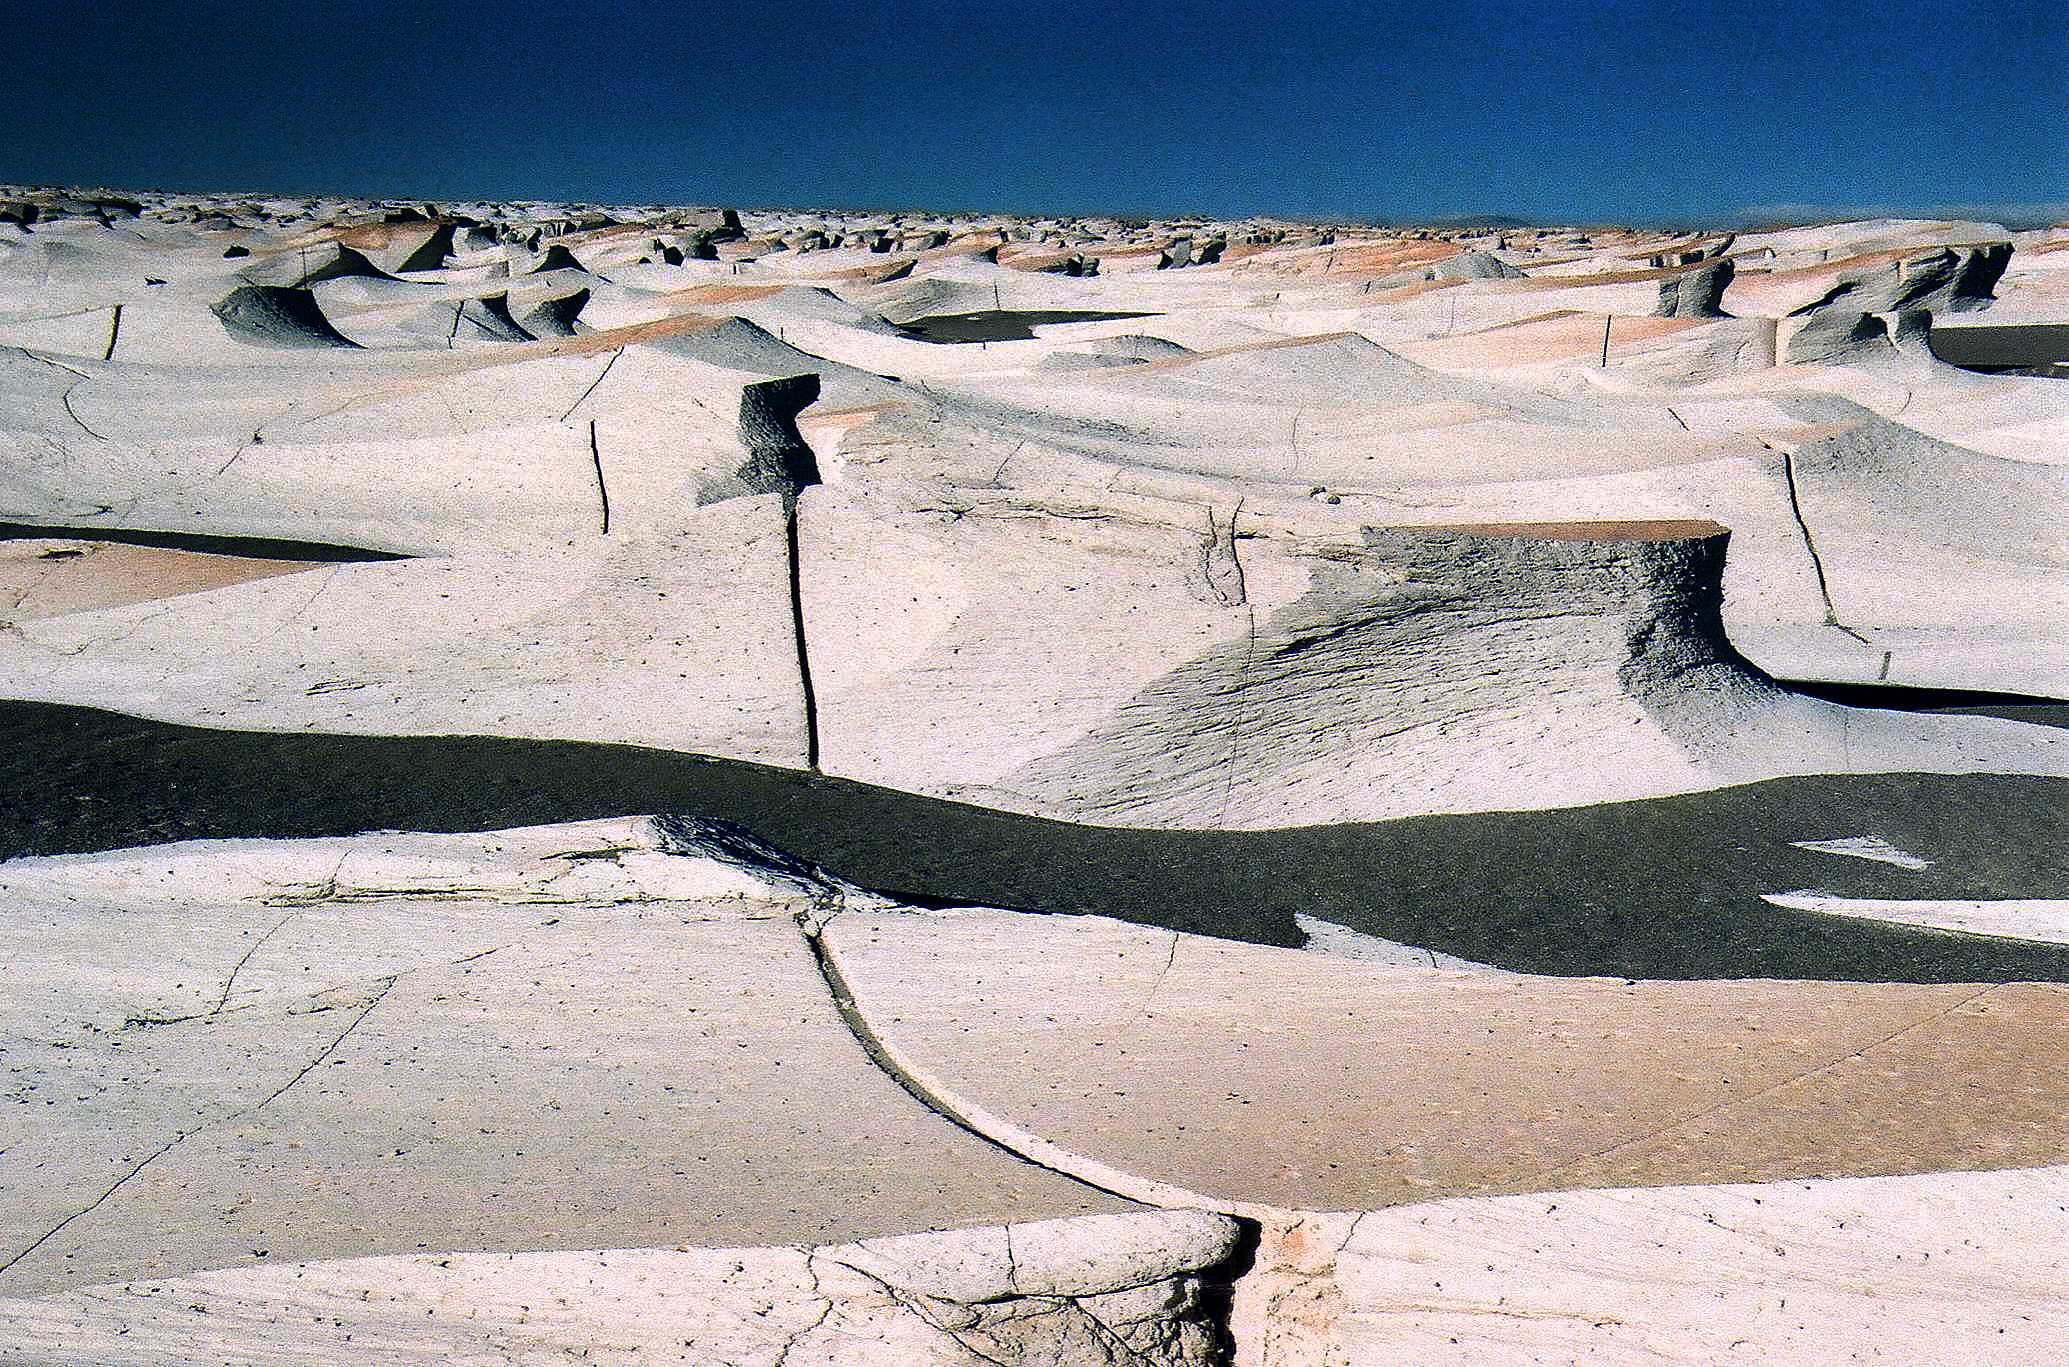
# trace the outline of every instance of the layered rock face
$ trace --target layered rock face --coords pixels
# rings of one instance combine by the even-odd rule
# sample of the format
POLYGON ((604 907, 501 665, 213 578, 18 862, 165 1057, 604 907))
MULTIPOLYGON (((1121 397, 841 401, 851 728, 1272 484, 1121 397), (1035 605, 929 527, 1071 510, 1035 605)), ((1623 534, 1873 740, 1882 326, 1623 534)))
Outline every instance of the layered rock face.
POLYGON ((1994 299, 1993 289, 2011 261, 2012 248, 2009 242, 1966 247, 1945 246, 1928 252, 1886 254, 1837 272, 1836 279, 1820 296, 1790 311, 1796 322, 1786 344, 1785 360, 1797 365, 1877 358, 1889 351, 1910 351, 1923 361, 1931 357, 1925 343, 1933 315, 1984 309, 1994 299))
POLYGON ((1795 311, 1801 314, 1838 307, 1870 313, 1895 313, 1907 311, 1950 312, 1986 308, 1994 297, 1993 289, 2004 274, 2013 253, 2010 242, 1964 247, 1945 246, 1926 252, 1895 254, 1894 259, 1869 263, 1839 271, 1835 282, 1823 296, 1795 311))
POLYGON ((1371 817, 1490 804, 1564 805, 1677 787, 1704 763, 1703 742, 1780 695, 1731 651, 1717 617, 1724 530, 1701 525, 1585 528, 1574 539, 1444 529, 1368 532, 1364 545, 1318 563, 1306 593, 1255 620, 1241 638, 1150 683, 1079 740, 1024 767, 1009 785, 1076 819, 1198 826, 1289 824, 1328 811, 1371 817))

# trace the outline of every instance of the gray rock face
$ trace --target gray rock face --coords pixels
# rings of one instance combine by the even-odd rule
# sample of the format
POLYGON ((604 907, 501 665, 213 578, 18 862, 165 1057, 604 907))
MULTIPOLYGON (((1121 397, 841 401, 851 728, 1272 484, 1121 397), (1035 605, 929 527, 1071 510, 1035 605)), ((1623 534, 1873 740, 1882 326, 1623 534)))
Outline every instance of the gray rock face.
POLYGON ((748 385, 742 391, 739 413, 740 436, 750 455, 737 474, 751 493, 778 493, 787 506, 793 506, 802 488, 822 482, 815 455, 798 430, 796 417, 820 396, 820 383, 817 374, 805 374, 748 385))
POLYGON ((1924 309, 1912 309, 1887 314, 1829 310, 1810 315, 1790 336, 1781 358, 1789 364, 1855 364, 1885 362, 1900 358, 1915 364, 1933 365, 1929 344, 1932 314, 1924 309))
POLYGON ((1527 717, 1531 736, 1606 754, 1620 748, 1630 768, 1659 762, 1657 746, 1700 755, 1745 711, 1774 701, 1778 690, 1731 649, 1718 616, 1725 535, 1709 523, 1592 530, 1574 539, 1505 536, 1499 527, 1368 531, 1366 547, 1318 566, 1308 592, 1256 621, 1253 630, 1148 684, 1075 743, 1028 764, 1013 783, 1084 820, 1200 825, 1243 818, 1249 790, 1300 792, 1342 784, 1445 782, 1514 765, 1510 718, 1527 717))
POLYGON ((774 845, 748 829, 730 821, 691 814, 659 814, 650 820, 658 848, 673 856, 710 859, 813 901, 837 900, 854 889, 816 865, 774 845))
POLYGON ((576 335, 579 316, 590 297, 590 290, 583 288, 569 293, 544 299, 530 307, 517 321, 519 326, 534 338, 567 337, 576 335))
MULTIPOLYGON (((1842 272, 1826 294, 1793 310, 1790 317, 1804 320, 1785 346, 1782 359, 1792 364, 1829 364, 1883 358, 1906 348, 1901 343, 1922 343, 1931 313, 1969 311, 1986 307, 2011 258, 2011 243, 1988 243, 1976 245, 1941 246, 1842 272), (1899 326, 1885 320, 1883 315, 1909 318, 1899 326)), ((1922 344, 1908 348, 1921 361, 1929 356, 1922 344)))
POLYGON ((1668 318, 1713 318, 1727 316, 1721 306, 1722 296, 1736 274, 1731 259, 1721 258, 1661 280, 1656 316, 1668 318))
POLYGON ((211 308, 233 339, 265 347, 304 349, 353 348, 357 345, 335 330, 310 291, 303 288, 254 285, 240 287, 211 308))
POLYGON ((461 334, 474 341, 513 343, 533 340, 532 336, 512 318, 506 294, 493 294, 466 301, 459 307, 455 332, 456 341, 461 334))
POLYGON ((2011 243, 1994 243, 1971 246, 1946 246, 1899 256, 1894 260, 1843 273, 1827 295, 1794 311, 1799 316, 1831 310, 1885 313, 1924 309, 1936 312, 1967 311, 1986 307, 1994 297, 1993 290, 2011 260, 2011 243))
POLYGON ((1446 281, 1523 278, 1525 273, 1488 253, 1475 251, 1469 251, 1437 264, 1432 270, 1433 278, 1446 281))

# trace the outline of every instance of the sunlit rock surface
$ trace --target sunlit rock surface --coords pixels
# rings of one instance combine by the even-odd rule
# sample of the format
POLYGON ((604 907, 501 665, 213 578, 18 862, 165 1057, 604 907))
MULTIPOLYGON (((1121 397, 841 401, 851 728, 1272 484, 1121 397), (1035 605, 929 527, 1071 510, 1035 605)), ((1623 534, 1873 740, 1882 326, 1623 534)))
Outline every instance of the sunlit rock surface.
POLYGON ((1732 233, 1359 226, 129 194, 0 188, 0 714, 12 755, 1 829, 0 1363, 529 1362, 1203 1364, 1857 1359, 1901 1340, 1944 1362, 2040 1361, 2060 1340, 2069 752, 2069 230, 1903 219, 1732 233))

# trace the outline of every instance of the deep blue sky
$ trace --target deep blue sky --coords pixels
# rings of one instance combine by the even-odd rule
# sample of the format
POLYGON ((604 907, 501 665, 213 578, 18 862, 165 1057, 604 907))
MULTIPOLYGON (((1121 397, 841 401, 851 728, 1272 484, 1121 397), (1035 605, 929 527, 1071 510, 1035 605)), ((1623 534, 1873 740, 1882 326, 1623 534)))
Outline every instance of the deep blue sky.
POLYGON ((1449 4, 1030 0, 956 4, 858 0, 563 0, 234 0, 13 0, 0 24, 14 79, 0 152, 0 180, 163 188, 793 205, 1406 218, 1496 212, 1567 221, 1698 219, 1746 209, 1788 214, 1968 205, 2069 204, 2069 0, 2006 0, 1985 4, 1866 0, 1542 0, 1449 4))

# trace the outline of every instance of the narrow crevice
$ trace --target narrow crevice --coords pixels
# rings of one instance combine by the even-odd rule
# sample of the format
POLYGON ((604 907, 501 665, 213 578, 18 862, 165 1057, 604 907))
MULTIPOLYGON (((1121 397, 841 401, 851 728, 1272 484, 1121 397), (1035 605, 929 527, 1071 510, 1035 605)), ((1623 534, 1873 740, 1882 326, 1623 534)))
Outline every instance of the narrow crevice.
POLYGON ((596 420, 590 419, 588 426, 589 450, 594 471, 600 503, 601 523, 600 534, 608 536, 610 529, 610 505, 600 453, 596 420))
POLYGON ((61 396, 61 405, 74 423, 90 437, 98 441, 107 442, 111 440, 95 430, 82 419, 73 404, 71 394, 80 385, 76 383, 64 391, 61 396))
POLYGON ((122 318, 123 304, 117 303, 112 308, 110 332, 104 353, 101 359, 105 362, 113 359, 118 342, 122 318))
POLYGON ((566 422, 597 389, 608 375, 623 352, 622 347, 613 351, 595 379, 585 389, 563 414, 561 421, 566 422))
POLYGON ((818 374, 803 374, 746 385, 741 392, 738 428, 748 458, 737 471, 730 491, 706 494, 700 501, 722 501, 727 497, 779 494, 785 525, 787 569, 795 650, 803 705, 807 769, 816 773, 820 766, 820 742, 816 692, 812 676, 803 600, 798 506, 805 489, 822 482, 817 457, 797 427, 796 416, 818 399, 821 389, 818 374))
POLYGON ((1867 682, 1802 679, 1777 680, 1792 691, 1842 706, 1930 715, 1977 715, 2069 729, 2069 700, 2039 695, 1889 683, 1882 680, 1867 682))
MULTIPOLYGON (((959 1131, 1016 1160, 1106 1196, 1140 1206, 1171 1208, 1114 1190, 1080 1174, 1045 1163, 976 1126, 955 1107, 899 1065, 861 1011, 824 938, 824 928, 840 912, 821 901, 795 920, 841 1020, 871 1063, 904 1092, 959 1131)), ((1239 1238, 1231 1256, 1218 1266, 1198 1270, 1202 1315, 1219 1336, 1217 1362, 1233 1363, 1237 1356, 1234 1315, 1238 1284, 1255 1270, 1263 1230, 1260 1221, 1223 1209, 1210 1209, 1238 1226, 1239 1238)), ((1117 1345, 1144 1362, 1149 1360, 1117 1333, 1078 1306, 1117 1345)))
POLYGON ((811 667, 803 601, 798 508, 798 499, 786 499, 785 516, 788 582, 796 659, 801 689, 806 748, 806 767, 816 774, 820 769, 820 742, 816 693, 811 667))
POLYGON ((1248 602, 1246 577, 1236 548, 1236 524, 1243 506, 1243 500, 1239 498, 1226 524, 1217 519, 1212 506, 1205 508, 1206 528, 1200 539, 1197 562, 1194 568, 1196 591, 1201 600, 1226 607, 1241 606, 1248 602))
POLYGON ((344 1028, 313 1058, 291 1077, 256 1105, 238 1113, 232 1120, 241 1120, 267 1107, 295 1086, 334 1054, 344 1043, 382 1003, 395 986, 401 974, 391 974, 378 979, 379 987, 344 1028))
POLYGON ((249 946, 227 975, 216 1002, 205 1015, 209 1018, 218 1017, 225 1011, 229 997, 239 976, 259 950, 297 915, 298 911, 290 911, 249 946))
POLYGON ((125 1185, 191 1135, 195 1131, 180 1131, 160 1147, 135 1164, 90 1203, 59 1221, 29 1245, 0 1264, 1 1276, 54 1238, 73 1223, 96 1210, 125 1185))
POLYGON ((1801 506, 1800 495, 1794 471, 1792 452, 1781 451, 1782 463, 1792 514, 1811 562, 1820 595, 1825 607, 1825 625, 1838 630, 1865 645, 1872 644, 1866 638, 1840 620, 1830 591, 1826 570, 1801 506))
POLYGON ((1258 1271, 1264 1231, 1261 1221, 1246 1216, 1227 1214, 1238 1230, 1237 1241, 1228 1258, 1218 1265, 1199 1271, 1201 1315, 1218 1330, 1221 1362, 1237 1362, 1239 1345, 1235 1332, 1236 1303, 1240 1286, 1245 1278, 1258 1271))
POLYGON ((824 940, 824 927, 832 918, 816 919, 809 913, 798 918, 799 928, 840 1018, 872 1064, 912 1098, 962 1132, 1019 1161, 1115 1199, 1138 1205, 1148 1204, 1075 1174, 1039 1161, 970 1123, 957 1109, 899 1066, 859 1009, 852 992, 824 940))
POLYGON ((1226 766, 1226 774, 1218 824, 1225 826, 1232 803, 1246 725, 1248 694, 1257 651, 1257 625, 1255 604, 1245 604, 1248 616, 1246 649, 1236 687, 1238 703, 1233 715, 1226 766))

